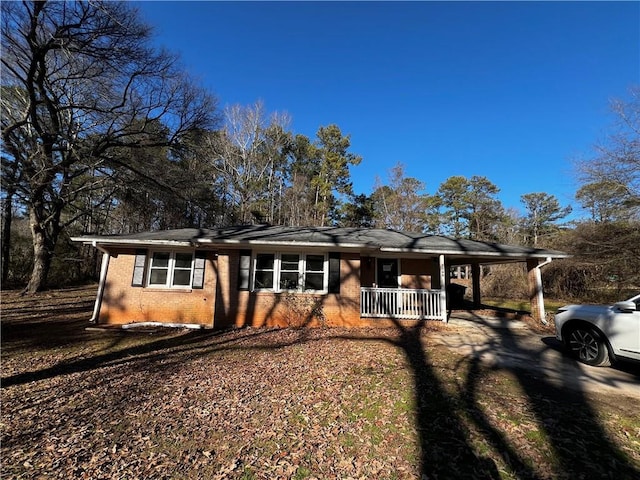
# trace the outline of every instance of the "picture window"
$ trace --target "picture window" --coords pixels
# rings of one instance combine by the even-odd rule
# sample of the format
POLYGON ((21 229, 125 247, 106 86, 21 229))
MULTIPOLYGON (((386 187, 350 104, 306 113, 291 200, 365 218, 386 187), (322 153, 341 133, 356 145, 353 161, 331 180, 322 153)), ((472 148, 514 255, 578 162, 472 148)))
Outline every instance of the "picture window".
POLYGON ((191 288, 193 272, 193 254, 190 252, 154 252, 151 257, 149 268, 148 285, 154 287, 179 288, 191 288))
POLYGON ((255 255, 254 263, 253 290, 270 290, 278 292, 326 292, 328 279, 328 263, 326 255, 320 254, 285 253, 259 253, 255 255))

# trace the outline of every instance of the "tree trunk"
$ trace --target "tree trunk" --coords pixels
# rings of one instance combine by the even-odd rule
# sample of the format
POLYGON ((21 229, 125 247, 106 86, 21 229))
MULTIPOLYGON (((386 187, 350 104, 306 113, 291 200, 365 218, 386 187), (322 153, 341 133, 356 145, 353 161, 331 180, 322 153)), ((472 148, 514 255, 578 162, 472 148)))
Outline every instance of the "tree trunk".
POLYGON ((22 293, 27 295, 31 295, 46 289, 47 285, 47 280, 53 256, 54 250, 60 230, 59 220, 60 212, 55 213, 52 218, 47 219, 47 225, 40 217, 38 207, 30 206, 30 226, 31 230, 34 255, 34 261, 31 276, 28 284, 22 293))
POLYGON ((13 197, 13 191, 7 191, 7 196, 4 202, 2 216, 3 220, 1 238, 2 245, 1 246, 1 276, 2 284, 6 284, 8 278, 10 262, 11 232, 13 197))

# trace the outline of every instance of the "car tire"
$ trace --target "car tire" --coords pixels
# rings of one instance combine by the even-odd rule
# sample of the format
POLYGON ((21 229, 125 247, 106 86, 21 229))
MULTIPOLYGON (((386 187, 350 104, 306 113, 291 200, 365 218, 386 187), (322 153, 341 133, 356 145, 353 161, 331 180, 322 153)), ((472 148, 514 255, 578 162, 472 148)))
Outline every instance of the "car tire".
POLYGON ((611 362, 608 348, 601 334, 594 329, 586 326, 575 326, 569 332, 567 338, 567 345, 571 353, 582 363, 592 366, 610 366, 611 362))

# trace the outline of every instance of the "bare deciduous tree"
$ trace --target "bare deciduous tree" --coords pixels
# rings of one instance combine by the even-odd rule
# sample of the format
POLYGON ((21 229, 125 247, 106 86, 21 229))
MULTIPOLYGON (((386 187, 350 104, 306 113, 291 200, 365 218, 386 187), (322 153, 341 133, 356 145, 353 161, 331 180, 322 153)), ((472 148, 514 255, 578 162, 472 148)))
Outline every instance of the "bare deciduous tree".
POLYGON ((136 148, 171 144, 186 132, 196 128, 209 128, 216 102, 183 74, 174 56, 150 46, 150 28, 140 21, 137 11, 128 3, 96 1, 87 2, 28 1, 20 2, 2 2, 2 39, 3 93, 10 87, 21 101, 3 101, 2 122, 3 151, 19 166, 21 182, 17 184, 18 194, 22 196, 29 213, 34 252, 34 263, 31 278, 25 292, 32 293, 44 288, 54 249, 62 230, 73 218, 63 217, 63 213, 84 191, 103 188, 117 170, 129 169, 138 174, 152 176, 142 165, 128 165, 117 157, 117 149, 125 146, 136 148), (162 124, 167 128, 156 136, 150 125, 162 124))
POLYGON ((574 254, 574 258, 568 262, 570 267, 582 269, 589 274, 589 286, 595 291, 608 291, 614 288, 619 294, 617 298, 631 293, 626 289, 635 290, 640 279, 640 206, 640 86, 631 87, 627 100, 613 100, 611 107, 616 120, 606 138, 595 146, 595 154, 578 165, 578 178, 581 185, 576 194, 576 198, 590 213, 590 219, 579 223, 570 231, 565 232, 564 239, 566 246, 558 245, 574 254))
MULTIPOLYGON (((583 186, 581 192, 585 193, 584 188, 589 185, 605 185, 608 192, 615 192, 616 202, 619 209, 615 216, 629 216, 638 218, 640 214, 640 86, 635 86, 630 89, 628 100, 622 100, 618 99, 611 102, 611 110, 617 119, 606 139, 595 146, 595 155, 591 158, 578 164, 578 174, 580 182, 583 186)), ((609 207, 612 199, 608 199, 609 207)))
POLYGON ((258 221, 274 221, 278 203, 274 197, 278 196, 282 190, 286 168, 286 152, 291 141, 291 136, 286 130, 290 121, 287 115, 275 113, 267 118, 263 103, 259 102, 247 107, 237 105, 231 106, 225 109, 225 126, 223 130, 209 135, 207 141, 207 149, 203 152, 210 160, 215 170, 225 181, 230 207, 238 211, 237 221, 243 224, 258 221))

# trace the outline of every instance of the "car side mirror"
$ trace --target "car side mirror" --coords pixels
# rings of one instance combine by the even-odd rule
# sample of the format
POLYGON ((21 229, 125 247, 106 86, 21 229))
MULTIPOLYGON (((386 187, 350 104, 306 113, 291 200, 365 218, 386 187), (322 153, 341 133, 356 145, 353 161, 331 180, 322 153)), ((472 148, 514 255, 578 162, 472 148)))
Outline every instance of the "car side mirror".
POLYGON ((621 301, 623 302, 618 302, 614 304, 614 307, 618 310, 625 313, 634 312, 636 311, 636 305, 634 302, 630 301, 621 301))

